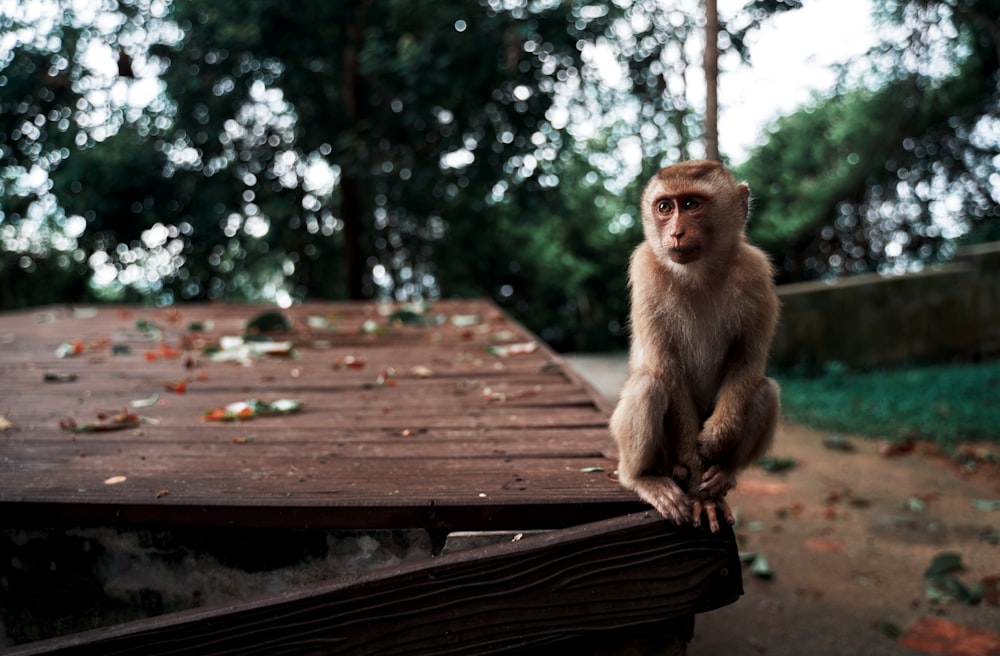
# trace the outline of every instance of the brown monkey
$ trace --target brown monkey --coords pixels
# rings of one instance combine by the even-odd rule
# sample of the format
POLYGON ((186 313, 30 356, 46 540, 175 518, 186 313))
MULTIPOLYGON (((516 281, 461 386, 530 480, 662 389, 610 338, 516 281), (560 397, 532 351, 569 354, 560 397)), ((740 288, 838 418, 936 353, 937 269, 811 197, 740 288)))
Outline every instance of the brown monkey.
POLYGON ((759 458, 770 446, 779 414, 779 387, 763 374, 779 311, 771 266, 765 254, 745 240, 744 228, 749 208, 749 189, 716 161, 689 161, 662 169, 651 179, 642 195, 641 208, 645 240, 632 254, 629 271, 631 294, 631 340, 629 374, 609 426, 619 448, 619 480, 673 522, 699 525, 703 509, 714 532, 718 530, 717 508, 730 524, 734 518, 723 497, 735 484, 735 472, 759 458))

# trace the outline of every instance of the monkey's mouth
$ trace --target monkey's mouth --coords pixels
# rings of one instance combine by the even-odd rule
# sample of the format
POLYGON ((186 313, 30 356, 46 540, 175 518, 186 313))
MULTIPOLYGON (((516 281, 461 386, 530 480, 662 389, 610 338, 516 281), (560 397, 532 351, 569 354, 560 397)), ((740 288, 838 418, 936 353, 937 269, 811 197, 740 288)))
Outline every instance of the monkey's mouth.
POLYGON ((695 261, 700 258, 701 248, 697 245, 692 244, 688 245, 682 245, 668 248, 668 255, 673 262, 680 264, 686 264, 695 261))

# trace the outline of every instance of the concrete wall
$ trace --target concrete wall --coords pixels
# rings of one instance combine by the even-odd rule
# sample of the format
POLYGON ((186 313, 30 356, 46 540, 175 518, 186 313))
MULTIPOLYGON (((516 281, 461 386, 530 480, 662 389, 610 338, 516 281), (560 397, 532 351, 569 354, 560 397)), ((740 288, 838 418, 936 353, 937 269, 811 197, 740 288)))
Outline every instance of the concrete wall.
POLYGON ((778 290, 783 305, 781 320, 772 350, 771 363, 778 368, 801 367, 812 369, 832 360, 855 368, 883 367, 913 362, 943 362, 986 358, 1000 356, 1000 241, 963 249, 953 262, 919 273, 888 277, 871 274, 841 279, 832 284, 820 282, 783 285, 778 290))

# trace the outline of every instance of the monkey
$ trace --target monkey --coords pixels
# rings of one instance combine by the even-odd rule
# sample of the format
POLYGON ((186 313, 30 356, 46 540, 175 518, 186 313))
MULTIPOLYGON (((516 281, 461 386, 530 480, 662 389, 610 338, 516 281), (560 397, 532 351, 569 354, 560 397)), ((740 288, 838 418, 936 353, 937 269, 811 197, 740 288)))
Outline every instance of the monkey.
POLYGON ((703 510, 713 533, 719 530, 717 510, 730 525, 735 518, 724 497, 736 485, 736 472, 759 459, 770 448, 780 413, 780 390, 776 381, 765 376, 765 369, 780 306, 774 287, 772 265, 763 251, 749 243, 745 234, 751 191, 719 162, 695 159, 663 168, 651 178, 640 197, 644 240, 634 250, 629 262, 630 314, 630 345, 628 374, 608 425, 619 451, 618 481, 675 523, 700 526, 703 510))

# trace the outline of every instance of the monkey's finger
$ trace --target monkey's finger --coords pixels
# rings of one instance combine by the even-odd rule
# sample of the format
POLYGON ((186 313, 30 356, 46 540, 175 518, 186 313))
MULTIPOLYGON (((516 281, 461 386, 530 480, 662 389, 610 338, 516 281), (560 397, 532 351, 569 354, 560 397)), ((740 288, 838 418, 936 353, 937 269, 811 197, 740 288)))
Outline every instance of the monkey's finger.
POLYGON ((724 499, 720 498, 716 500, 714 505, 721 511, 726 521, 731 526, 736 524, 735 516, 727 502, 724 499))
MULTIPOLYGON (((705 505, 701 499, 694 499, 692 502, 692 513, 693 517, 691 522, 694 527, 700 527, 701 523, 701 517, 702 513, 705 509, 705 505)), ((710 503, 708 507, 711 507, 710 503)))
POLYGON ((718 532, 720 527, 717 516, 715 503, 710 502, 705 505, 705 509, 709 522, 710 531, 714 533, 718 532))

